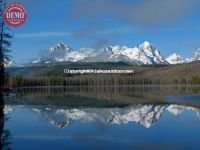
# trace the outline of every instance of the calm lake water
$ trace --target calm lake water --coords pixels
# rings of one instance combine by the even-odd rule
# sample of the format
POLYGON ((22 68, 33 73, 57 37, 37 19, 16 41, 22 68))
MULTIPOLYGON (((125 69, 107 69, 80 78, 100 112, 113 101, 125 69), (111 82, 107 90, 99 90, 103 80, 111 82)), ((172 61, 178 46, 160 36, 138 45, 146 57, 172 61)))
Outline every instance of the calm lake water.
POLYGON ((200 87, 174 87, 166 86, 144 87, 95 87, 63 88, 59 87, 51 88, 28 88, 16 90, 11 93, 4 93, 1 97, 1 108, 0 112, 1 118, 1 128, 0 133, 3 138, 1 140, 1 149, 28 150, 42 150, 46 149, 50 150, 83 149, 137 149, 141 150, 150 149, 182 150, 195 149, 200 150, 200 87))

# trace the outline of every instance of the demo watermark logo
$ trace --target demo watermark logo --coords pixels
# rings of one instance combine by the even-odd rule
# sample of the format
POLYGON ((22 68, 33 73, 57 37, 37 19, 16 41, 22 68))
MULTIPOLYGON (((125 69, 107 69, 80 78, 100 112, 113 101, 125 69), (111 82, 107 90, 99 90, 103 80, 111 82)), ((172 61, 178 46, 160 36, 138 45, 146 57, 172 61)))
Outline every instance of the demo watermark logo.
POLYGON ((25 23, 25 22, 27 18, 27 13, 26 9, 22 4, 18 3, 11 3, 13 4, 8 4, 4 10, 3 15, 4 20, 7 25, 11 27, 18 27, 25 23))

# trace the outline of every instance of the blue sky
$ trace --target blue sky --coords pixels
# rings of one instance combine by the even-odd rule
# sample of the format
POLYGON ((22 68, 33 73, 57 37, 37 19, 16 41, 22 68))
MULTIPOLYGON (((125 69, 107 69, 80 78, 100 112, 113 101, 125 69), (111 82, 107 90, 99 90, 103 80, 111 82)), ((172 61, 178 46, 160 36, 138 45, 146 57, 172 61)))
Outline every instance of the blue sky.
POLYGON ((118 0, 42 0, 15 0, 24 4, 28 12, 28 18, 25 24, 18 28, 11 28, 11 31, 14 35, 11 55, 16 62, 19 63, 30 60, 46 50, 58 42, 63 42, 69 45, 76 50, 82 47, 91 47, 96 48, 106 44, 117 45, 125 45, 129 47, 133 47, 147 40, 160 49, 162 55, 166 57, 173 52, 179 53, 184 57, 191 57, 198 47, 200 49, 200 5, 199 0, 118 0))

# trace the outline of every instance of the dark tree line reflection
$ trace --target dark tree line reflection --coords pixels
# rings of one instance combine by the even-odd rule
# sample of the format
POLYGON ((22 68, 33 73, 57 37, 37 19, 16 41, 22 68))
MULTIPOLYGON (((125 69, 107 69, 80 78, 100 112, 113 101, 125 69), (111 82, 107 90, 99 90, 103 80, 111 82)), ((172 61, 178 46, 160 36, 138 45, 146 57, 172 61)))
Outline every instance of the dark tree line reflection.
POLYGON ((9 120, 8 119, 4 113, 4 109, 5 105, 4 98, 2 92, 0 92, 0 138, 1 136, 0 143, 0 150, 8 150, 12 149, 8 146, 11 144, 10 141, 10 134, 9 129, 8 131, 5 127, 5 122, 9 120))

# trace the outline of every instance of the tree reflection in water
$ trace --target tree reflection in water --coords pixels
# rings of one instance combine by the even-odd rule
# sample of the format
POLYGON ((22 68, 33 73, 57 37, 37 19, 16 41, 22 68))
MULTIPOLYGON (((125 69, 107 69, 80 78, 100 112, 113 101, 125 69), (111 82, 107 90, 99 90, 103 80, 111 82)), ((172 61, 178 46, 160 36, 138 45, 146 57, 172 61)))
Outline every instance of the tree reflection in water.
POLYGON ((1 138, 0 143, 0 150, 8 150, 12 148, 9 147, 11 143, 10 142, 10 134, 9 130, 5 129, 5 122, 9 121, 8 120, 8 119, 4 113, 4 108, 5 106, 3 94, 0 91, 0 134, 1 138))

